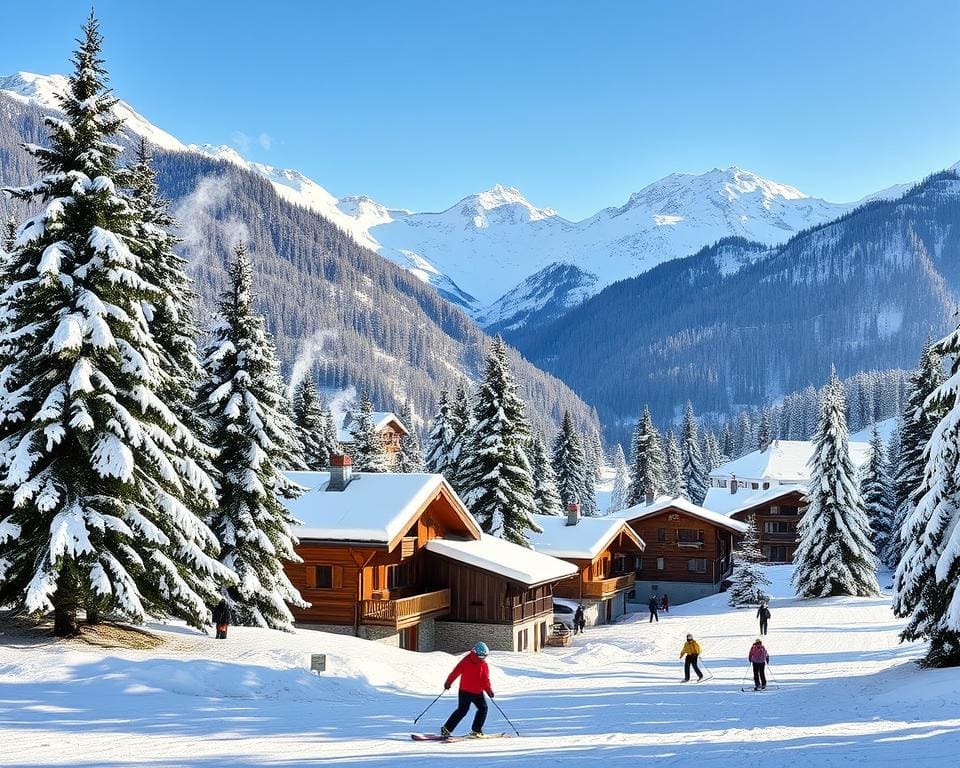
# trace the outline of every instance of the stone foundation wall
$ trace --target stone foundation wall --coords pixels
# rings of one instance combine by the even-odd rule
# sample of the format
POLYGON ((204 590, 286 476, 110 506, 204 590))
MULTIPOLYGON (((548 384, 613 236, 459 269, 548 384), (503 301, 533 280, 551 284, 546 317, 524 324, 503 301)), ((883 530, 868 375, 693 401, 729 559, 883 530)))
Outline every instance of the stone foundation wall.
POLYGON ((479 641, 485 642, 492 651, 517 651, 517 635, 525 629, 528 633, 528 651, 532 653, 539 643, 540 624, 546 623, 546 632, 548 636, 552 620, 548 614, 535 619, 519 624, 511 625, 453 622, 439 620, 435 622, 435 650, 457 654, 464 653, 473 647, 479 641))
POLYGON ((418 651, 423 652, 431 652, 436 650, 436 619, 426 619, 419 624, 418 637, 418 651))
POLYGON ((668 594, 671 606, 685 603, 715 594, 720 591, 720 584, 688 582, 646 581, 636 580, 636 601, 639 606, 636 610, 641 611, 648 610, 646 607, 651 594, 656 594, 659 600, 664 593, 668 594))

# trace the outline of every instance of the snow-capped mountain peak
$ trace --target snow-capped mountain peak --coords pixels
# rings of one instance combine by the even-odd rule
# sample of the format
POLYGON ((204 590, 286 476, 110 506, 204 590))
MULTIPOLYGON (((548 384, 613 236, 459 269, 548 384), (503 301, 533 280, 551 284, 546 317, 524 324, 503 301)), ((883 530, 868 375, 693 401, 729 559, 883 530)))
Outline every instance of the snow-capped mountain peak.
POLYGON ((498 183, 488 190, 465 197, 455 205, 447 210, 451 212, 457 211, 466 218, 478 217, 485 220, 486 214, 506 208, 510 211, 509 215, 528 221, 534 221, 558 216, 555 210, 548 208, 540 208, 530 203, 517 188, 504 186, 498 183))

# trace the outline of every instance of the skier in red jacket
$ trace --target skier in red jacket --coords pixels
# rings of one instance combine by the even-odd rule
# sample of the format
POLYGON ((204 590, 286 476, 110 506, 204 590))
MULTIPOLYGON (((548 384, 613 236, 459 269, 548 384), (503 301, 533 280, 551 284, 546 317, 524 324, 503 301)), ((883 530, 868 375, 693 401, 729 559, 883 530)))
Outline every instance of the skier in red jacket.
POLYGON ((479 641, 470 652, 458 663, 445 681, 444 687, 447 691, 456 679, 460 677, 459 700, 458 707, 450 716, 441 729, 440 735, 445 738, 449 738, 453 731, 468 712, 471 704, 477 707, 469 737, 482 737, 482 729, 487 715, 488 707, 484 694, 494 698, 494 693, 490 683, 488 666, 486 660, 489 650, 485 643, 479 641))

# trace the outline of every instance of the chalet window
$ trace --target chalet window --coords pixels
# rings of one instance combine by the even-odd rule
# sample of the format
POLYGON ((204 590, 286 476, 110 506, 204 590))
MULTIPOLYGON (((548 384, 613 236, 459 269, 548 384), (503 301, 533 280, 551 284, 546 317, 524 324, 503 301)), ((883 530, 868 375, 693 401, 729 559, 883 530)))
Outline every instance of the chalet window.
POLYGON ((704 541, 704 531, 697 529, 677 529, 677 541, 680 543, 698 543, 704 541))
POLYGON ((759 484, 755 482, 754 482, 752 483, 751 484, 751 489, 756 490, 759 488, 759 484))
POLYGON ((331 589, 333 583, 332 570, 332 566, 316 566, 316 588, 321 589, 331 589))
POLYGON ((523 651, 527 650, 528 646, 529 636, 529 629, 518 630, 517 637, 517 651, 523 651))
POLYGON ((769 509, 769 514, 774 515, 776 515, 781 514, 780 507, 777 505, 772 505, 769 509))
POLYGON ((662 571, 665 569, 665 562, 664 558, 660 557, 662 558, 657 558, 657 570, 662 571))
POLYGON ((657 528, 657 539, 658 543, 664 543, 667 541, 666 534, 666 528, 657 528))
POLYGON ((306 567, 307 587, 311 589, 342 589, 342 567, 330 565, 316 565, 306 567))
POLYGON ((796 524, 792 522, 776 520, 778 521, 764 521, 764 533, 777 534, 781 533, 786 534, 796 532, 796 524))
POLYGON ((776 546, 770 546, 768 549, 768 561, 773 562, 789 562, 790 558, 788 556, 786 546, 778 545, 776 546))
POLYGON ((387 566, 387 588, 391 590, 412 586, 416 583, 416 574, 413 561, 408 561, 397 565, 387 566))
POLYGON ((612 572, 615 574, 625 574, 628 570, 628 556, 621 554, 616 554, 612 561, 612 572))
POLYGON ((768 482, 764 482, 763 485, 763 489, 765 490, 769 489, 770 485, 770 483, 768 482))
POLYGON ((707 567, 707 560, 704 558, 692 558, 688 560, 688 571, 696 573, 706 573, 707 567))
POLYGON ((724 488, 728 487, 727 486, 727 480, 725 479, 719 479, 715 482, 717 482, 717 487, 724 488))

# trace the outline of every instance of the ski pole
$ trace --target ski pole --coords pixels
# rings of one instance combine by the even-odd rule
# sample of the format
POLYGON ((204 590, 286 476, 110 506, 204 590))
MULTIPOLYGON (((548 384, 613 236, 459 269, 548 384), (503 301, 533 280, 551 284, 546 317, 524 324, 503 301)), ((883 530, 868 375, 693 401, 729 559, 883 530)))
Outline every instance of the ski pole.
POLYGON ((519 732, 512 722, 510 720, 503 711, 501 707, 497 703, 492 697, 491 701, 506 721, 511 727, 515 732, 518 737, 520 736, 519 732))
POLYGON ((415 725, 422 716, 443 696, 447 689, 444 689, 417 717, 413 722, 415 725))
POLYGON ((748 678, 752 669, 752 663, 748 662, 747 668, 741 682, 741 688, 743 688, 747 683, 748 678))

